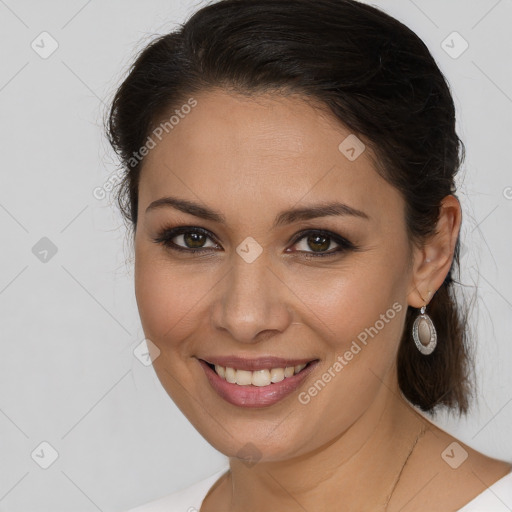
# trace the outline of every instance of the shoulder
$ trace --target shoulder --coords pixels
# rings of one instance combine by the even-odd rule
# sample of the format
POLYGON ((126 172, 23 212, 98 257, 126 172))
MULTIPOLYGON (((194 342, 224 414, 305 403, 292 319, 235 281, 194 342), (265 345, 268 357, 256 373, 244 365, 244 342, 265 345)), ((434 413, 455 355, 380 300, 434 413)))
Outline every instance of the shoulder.
POLYGON ((460 512, 493 512, 512 510, 512 462, 492 458, 472 448, 436 426, 430 423, 429 427, 411 458, 409 471, 404 474, 404 480, 395 505, 404 512, 422 512, 426 510, 450 510, 460 512))
POLYGON ((134 508, 128 510, 125 512, 199 512, 202 502, 210 489, 217 481, 229 468, 225 467, 212 475, 178 491, 134 508))
POLYGON ((509 473, 490 486, 484 491, 456 512, 479 512, 483 511, 490 512, 509 512, 512 508, 512 472, 509 473))

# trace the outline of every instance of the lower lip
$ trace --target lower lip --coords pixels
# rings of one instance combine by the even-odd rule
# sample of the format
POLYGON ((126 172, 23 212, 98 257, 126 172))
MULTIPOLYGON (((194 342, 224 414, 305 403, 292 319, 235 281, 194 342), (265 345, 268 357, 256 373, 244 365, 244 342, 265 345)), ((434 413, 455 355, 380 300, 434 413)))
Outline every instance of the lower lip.
POLYGON ((312 372, 318 361, 311 362, 300 372, 277 383, 273 383, 267 386, 241 385, 230 383, 220 377, 206 362, 199 360, 202 367, 210 384, 217 394, 230 404, 242 407, 254 408, 261 407, 266 407, 275 404, 295 391, 301 384, 308 375, 312 372))

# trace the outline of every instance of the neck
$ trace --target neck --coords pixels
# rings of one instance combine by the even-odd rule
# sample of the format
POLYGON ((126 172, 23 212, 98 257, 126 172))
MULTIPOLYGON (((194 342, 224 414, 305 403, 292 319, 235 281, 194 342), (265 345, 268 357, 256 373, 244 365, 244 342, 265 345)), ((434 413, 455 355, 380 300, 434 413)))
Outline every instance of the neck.
POLYGON ((347 429, 330 442, 307 454, 283 461, 263 461, 251 466, 236 458, 230 458, 230 474, 227 482, 231 501, 230 512, 238 512, 250 510, 278 509, 283 512, 301 509, 310 510, 337 509, 342 501, 344 510, 385 510, 415 445, 428 422, 403 399, 397 387, 392 385, 394 378, 381 387, 380 394, 366 411, 347 429))

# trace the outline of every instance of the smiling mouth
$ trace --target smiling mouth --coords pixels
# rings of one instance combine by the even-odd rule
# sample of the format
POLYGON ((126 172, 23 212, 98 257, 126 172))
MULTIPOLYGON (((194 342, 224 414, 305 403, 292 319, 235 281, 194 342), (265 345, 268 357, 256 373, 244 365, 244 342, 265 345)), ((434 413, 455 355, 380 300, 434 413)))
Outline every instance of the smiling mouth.
POLYGON ((307 363, 279 368, 263 369, 253 371, 237 369, 213 364, 203 360, 220 378, 229 383, 241 386, 255 386, 260 387, 267 386, 278 383, 300 373, 307 367, 316 361, 311 361, 307 363))

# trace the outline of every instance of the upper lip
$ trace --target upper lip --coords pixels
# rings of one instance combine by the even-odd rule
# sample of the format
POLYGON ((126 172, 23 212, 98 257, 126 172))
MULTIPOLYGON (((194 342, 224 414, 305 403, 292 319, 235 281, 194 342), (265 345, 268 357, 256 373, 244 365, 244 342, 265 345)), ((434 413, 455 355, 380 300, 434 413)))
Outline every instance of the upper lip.
POLYGON ((282 368, 304 364, 317 360, 313 358, 286 358, 266 356, 255 358, 251 358, 235 356, 207 356, 209 357, 199 358, 206 362, 224 367, 252 371, 263 369, 282 368))

